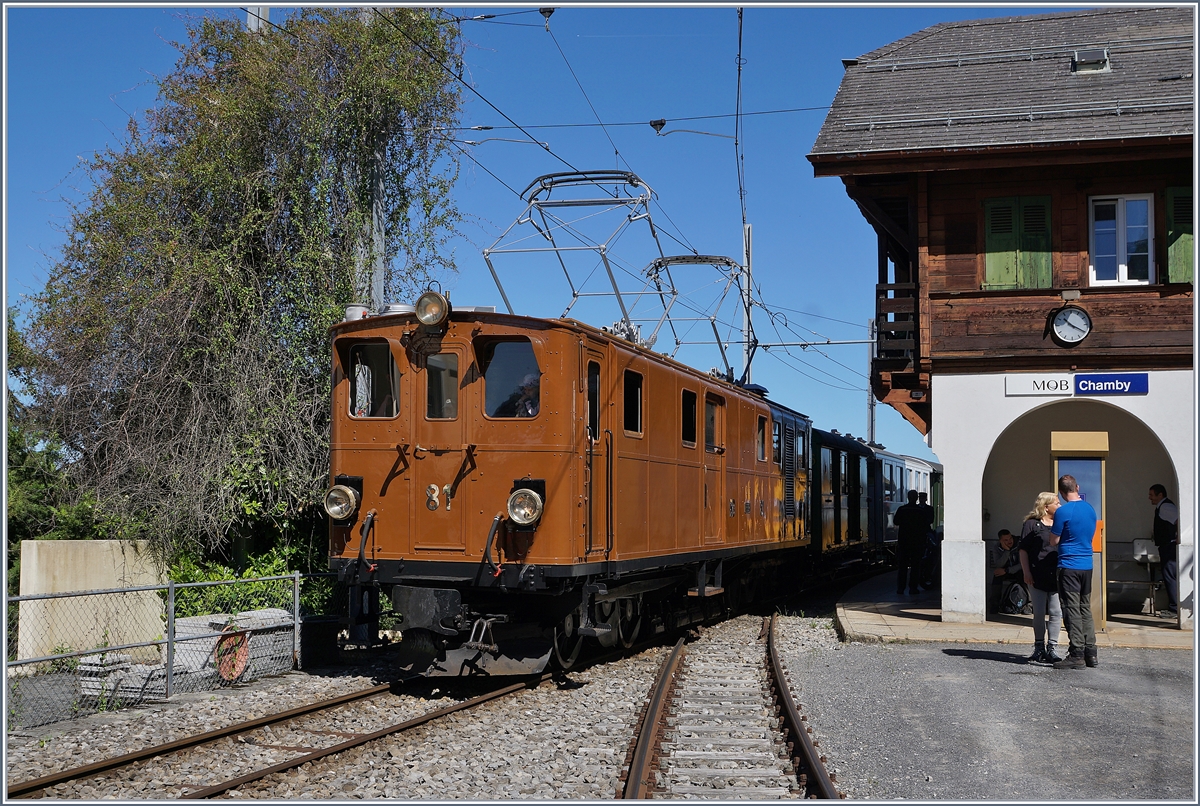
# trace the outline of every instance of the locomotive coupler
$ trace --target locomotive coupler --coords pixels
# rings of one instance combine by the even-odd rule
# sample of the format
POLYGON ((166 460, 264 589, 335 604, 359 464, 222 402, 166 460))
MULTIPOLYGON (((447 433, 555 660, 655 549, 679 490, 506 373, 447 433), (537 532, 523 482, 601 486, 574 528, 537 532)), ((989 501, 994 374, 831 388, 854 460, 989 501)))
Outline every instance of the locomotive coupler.
POLYGON ((493 623, 508 623, 508 615, 494 615, 478 618, 473 624, 469 640, 463 643, 463 648, 494 653, 499 653, 499 648, 494 642, 491 629, 493 623), (485 636, 493 643, 487 643, 483 640, 485 636))

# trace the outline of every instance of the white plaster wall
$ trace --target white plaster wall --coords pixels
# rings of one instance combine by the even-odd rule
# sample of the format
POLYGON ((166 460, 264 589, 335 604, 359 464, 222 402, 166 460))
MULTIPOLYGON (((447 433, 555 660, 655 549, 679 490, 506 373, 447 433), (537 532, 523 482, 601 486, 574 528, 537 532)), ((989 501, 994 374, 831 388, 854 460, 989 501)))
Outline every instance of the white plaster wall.
MULTIPOLYGON (((1015 526, 983 521, 983 476, 997 438, 1016 420, 1034 410, 1065 398, 1022 396, 1005 397, 1005 373, 981 375, 934 375, 932 379, 933 421, 937 427, 929 442, 945 469, 945 540, 942 547, 943 577, 943 621, 974 623, 984 621, 987 589, 983 537, 1004 525, 1015 531, 1015 526)), ((1192 565, 1195 515, 1195 439, 1194 374, 1188 371, 1149 371, 1149 395, 1139 396, 1086 397, 1075 400, 1102 400, 1135 416, 1158 437, 1173 464, 1178 483, 1178 500, 1181 516, 1180 582, 1181 618, 1190 629, 1194 605, 1194 581, 1187 572, 1192 565)), ((1037 487, 1045 480, 1045 470, 1033 471, 1037 487)))

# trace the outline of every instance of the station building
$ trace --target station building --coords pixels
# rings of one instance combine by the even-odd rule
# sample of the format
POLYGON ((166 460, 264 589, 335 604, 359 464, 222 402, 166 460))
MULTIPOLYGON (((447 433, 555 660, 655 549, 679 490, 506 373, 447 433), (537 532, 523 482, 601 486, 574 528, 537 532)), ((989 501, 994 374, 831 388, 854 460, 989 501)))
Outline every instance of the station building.
POLYGON ((1058 475, 1070 472, 1102 519, 1096 535, 1093 607, 1098 627, 1119 614, 1151 614, 1167 605, 1144 541, 1151 537, 1154 508, 1147 498, 1150 485, 1163 484, 1180 511, 1178 627, 1192 630, 1194 607, 1195 440, 1194 301, 1194 7, 1105 9, 944 23, 844 62, 844 78, 809 156, 817 176, 840 177, 878 241, 877 340, 871 378, 875 398, 892 406, 921 432, 945 469, 945 536, 942 553, 942 620, 967 623, 985 621, 988 594, 987 545, 1002 527, 1018 533, 1039 491, 1054 491, 1058 475))

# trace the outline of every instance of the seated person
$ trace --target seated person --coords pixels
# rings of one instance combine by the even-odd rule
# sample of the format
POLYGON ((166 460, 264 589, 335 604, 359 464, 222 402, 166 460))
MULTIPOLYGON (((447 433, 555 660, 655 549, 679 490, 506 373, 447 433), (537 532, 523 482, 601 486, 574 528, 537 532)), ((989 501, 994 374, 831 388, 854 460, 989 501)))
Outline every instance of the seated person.
POLYGON ((540 376, 531 372, 523 378, 517 390, 497 408, 494 417, 533 417, 537 415, 540 409, 540 376))
POLYGON ((1008 529, 1001 529, 998 534, 999 542, 991 551, 990 563, 991 573, 993 610, 998 609, 1001 598, 1011 583, 1023 581, 1023 572, 1014 536, 1008 529))

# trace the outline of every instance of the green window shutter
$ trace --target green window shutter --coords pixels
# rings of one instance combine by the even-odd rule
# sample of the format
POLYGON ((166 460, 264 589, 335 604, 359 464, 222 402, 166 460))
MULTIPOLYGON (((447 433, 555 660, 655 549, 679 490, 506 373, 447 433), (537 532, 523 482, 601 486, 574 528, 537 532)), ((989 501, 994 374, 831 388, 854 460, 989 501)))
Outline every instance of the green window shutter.
POLYGON ((1193 225, 1193 190, 1189 187, 1167 187, 1167 248, 1168 252, 1167 271, 1167 282, 1178 283, 1193 283, 1194 244, 1193 225))
POLYGON ((1046 196, 1020 197, 1020 240, 1018 260, 1018 285, 1022 288, 1052 288, 1051 265, 1051 196, 1046 196))
POLYGON ((984 289, 1003 288, 1014 288, 1017 284, 1018 212, 1018 197, 1003 197, 985 200, 985 276, 984 289))

